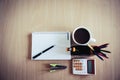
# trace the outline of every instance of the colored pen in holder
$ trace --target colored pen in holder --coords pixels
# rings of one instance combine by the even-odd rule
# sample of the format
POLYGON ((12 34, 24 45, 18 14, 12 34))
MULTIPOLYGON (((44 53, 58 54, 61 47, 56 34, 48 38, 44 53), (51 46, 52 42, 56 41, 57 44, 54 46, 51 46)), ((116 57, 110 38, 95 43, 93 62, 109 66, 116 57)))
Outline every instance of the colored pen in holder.
POLYGON ((92 51, 94 55, 95 55, 102 60, 104 60, 103 57, 108 59, 107 55, 105 54, 108 53, 112 53, 110 51, 102 49, 105 48, 110 44, 107 43, 105 44, 103 44, 99 46, 94 46, 88 45, 92 51))

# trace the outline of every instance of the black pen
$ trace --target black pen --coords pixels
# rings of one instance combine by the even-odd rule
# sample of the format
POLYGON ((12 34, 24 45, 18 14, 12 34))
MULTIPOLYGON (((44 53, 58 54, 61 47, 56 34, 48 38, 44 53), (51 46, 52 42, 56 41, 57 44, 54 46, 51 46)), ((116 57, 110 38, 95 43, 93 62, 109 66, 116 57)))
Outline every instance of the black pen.
POLYGON ((94 54, 99 58, 104 61, 104 59, 97 54, 97 53, 93 51, 94 54))
POLYGON ((46 49, 34 56, 33 55, 33 59, 37 57, 47 51, 55 46, 56 45, 54 45, 50 46, 50 47, 46 49))
POLYGON ((93 52, 96 56, 102 60, 104 59, 97 54, 92 46, 88 44, 88 46, 93 52))

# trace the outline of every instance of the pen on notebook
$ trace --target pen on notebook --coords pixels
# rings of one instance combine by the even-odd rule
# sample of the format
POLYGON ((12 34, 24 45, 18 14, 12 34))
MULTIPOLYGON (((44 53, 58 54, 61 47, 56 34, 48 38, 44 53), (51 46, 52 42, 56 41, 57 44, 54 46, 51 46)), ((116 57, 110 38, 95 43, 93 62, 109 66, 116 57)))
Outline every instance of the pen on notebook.
POLYGON ((53 45, 49 47, 41 52, 34 56, 33 55, 33 59, 44 53, 55 46, 56 45, 53 45))

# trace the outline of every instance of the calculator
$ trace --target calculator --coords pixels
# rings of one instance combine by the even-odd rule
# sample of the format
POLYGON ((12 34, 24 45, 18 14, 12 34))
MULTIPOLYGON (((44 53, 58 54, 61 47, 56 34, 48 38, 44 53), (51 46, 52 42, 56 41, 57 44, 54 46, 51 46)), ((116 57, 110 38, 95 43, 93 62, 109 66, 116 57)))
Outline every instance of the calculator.
POLYGON ((72 66, 73 74, 82 75, 95 75, 96 74, 96 70, 95 59, 72 59, 72 66))

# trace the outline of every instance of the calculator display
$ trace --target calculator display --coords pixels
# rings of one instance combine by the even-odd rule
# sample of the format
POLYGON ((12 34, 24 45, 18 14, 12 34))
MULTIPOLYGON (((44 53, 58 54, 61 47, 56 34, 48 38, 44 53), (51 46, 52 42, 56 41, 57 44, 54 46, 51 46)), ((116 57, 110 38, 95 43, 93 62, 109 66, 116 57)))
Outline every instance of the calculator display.
POLYGON ((95 72, 94 68, 95 70, 94 65, 94 60, 88 60, 87 63, 87 69, 89 70, 87 70, 89 74, 94 74, 95 72))

